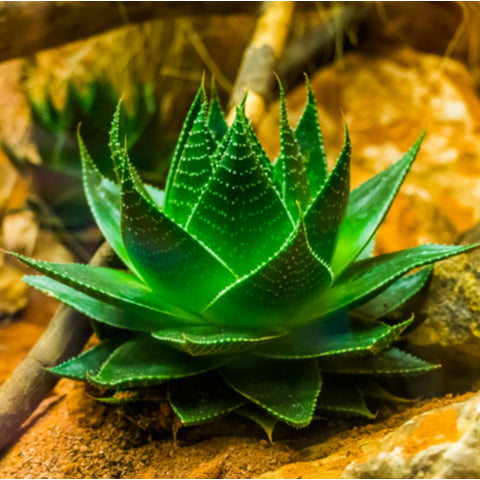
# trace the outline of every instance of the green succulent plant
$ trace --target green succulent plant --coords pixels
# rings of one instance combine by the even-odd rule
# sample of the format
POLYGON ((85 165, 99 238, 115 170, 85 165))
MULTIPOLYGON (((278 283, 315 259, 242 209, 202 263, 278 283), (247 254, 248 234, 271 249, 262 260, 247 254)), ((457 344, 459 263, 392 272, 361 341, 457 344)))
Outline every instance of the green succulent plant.
POLYGON ((473 246, 426 245, 372 257, 374 237, 419 150, 422 138, 397 162, 350 193, 350 140, 346 130, 344 146, 332 171, 328 173, 314 96, 307 81, 307 105, 295 130, 288 125, 283 90, 281 94, 280 153, 274 165, 269 160, 244 114, 244 102, 237 108, 235 122, 228 128, 215 93, 209 103, 202 86, 191 106, 176 148, 164 192, 143 183, 132 165, 119 134, 120 106, 116 111, 109 136, 116 182, 102 175, 79 137, 85 192, 93 214, 103 234, 123 262, 124 269, 103 268, 77 264, 54 264, 17 256, 44 275, 26 276, 26 282, 111 328, 97 346, 49 370, 59 375, 84 381, 102 390, 101 401, 113 402, 166 398, 183 425, 199 424, 235 412, 258 422, 270 436, 277 420, 298 428, 308 425, 317 414, 345 414, 373 417, 364 399, 371 397, 394 399, 382 386, 382 378, 419 374, 437 367, 392 346, 413 319, 392 325, 379 320, 420 289, 429 275, 429 267, 405 276, 411 270, 468 250, 473 246))

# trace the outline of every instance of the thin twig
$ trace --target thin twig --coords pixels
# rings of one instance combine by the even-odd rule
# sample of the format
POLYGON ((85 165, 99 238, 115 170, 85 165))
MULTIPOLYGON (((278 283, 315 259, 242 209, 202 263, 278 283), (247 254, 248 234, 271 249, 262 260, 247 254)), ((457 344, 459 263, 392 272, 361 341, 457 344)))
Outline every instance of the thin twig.
MULTIPOLYGON (((88 318, 69 307, 62 305, 58 309, 44 333, 26 357, 18 366, 9 378, 0 387, 0 450, 9 444, 18 434, 23 424, 29 417, 40 403, 49 393, 58 381, 58 377, 48 372, 45 368, 54 366, 77 354, 82 350, 92 333, 92 328, 88 318)), ((117 258, 108 243, 104 243, 97 251, 90 262, 90 265, 101 266, 112 265, 117 258)))

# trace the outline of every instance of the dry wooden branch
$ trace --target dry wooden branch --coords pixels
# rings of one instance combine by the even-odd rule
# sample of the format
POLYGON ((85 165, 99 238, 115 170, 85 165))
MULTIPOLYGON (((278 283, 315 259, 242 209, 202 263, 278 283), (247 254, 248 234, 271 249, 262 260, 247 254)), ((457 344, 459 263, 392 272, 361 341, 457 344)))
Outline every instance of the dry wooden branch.
POLYGON ((343 53, 344 48, 354 46, 358 40, 357 35, 363 22, 372 6, 370 3, 343 2, 339 4, 338 8, 332 10, 322 24, 314 28, 306 35, 287 45, 276 68, 277 74, 282 81, 286 90, 294 86, 297 81, 303 81, 305 72, 312 73, 322 65, 329 63, 335 58, 343 53))
POLYGON ((247 90, 249 91, 246 106, 246 114, 254 126, 258 123, 265 110, 267 100, 271 91, 275 63, 280 57, 284 49, 291 22, 295 2, 263 2, 261 15, 257 21, 257 25, 250 44, 244 54, 230 98, 228 121, 232 123, 234 114, 233 105, 239 102, 247 90))
MULTIPOLYGON (((62 304, 58 309, 44 333, 26 357, 0 388, 0 450, 18 435, 22 425, 51 390, 58 381, 58 377, 46 371, 45 367, 54 366, 77 354, 82 350, 92 333, 91 325, 87 317, 62 304)), ((109 266, 117 259, 109 244, 105 243, 97 251, 89 264, 99 266, 109 266)))
POLYGON ((158 18, 170 18, 180 16, 246 13, 255 13, 258 7, 258 2, 223 2, 197 1, 177 2, 173 1, 155 2, 49 2, 39 2, 22 1, 18 2, 0 2, 0 61, 33 54, 41 50, 63 45, 69 42, 86 38, 131 23, 137 23, 158 18))

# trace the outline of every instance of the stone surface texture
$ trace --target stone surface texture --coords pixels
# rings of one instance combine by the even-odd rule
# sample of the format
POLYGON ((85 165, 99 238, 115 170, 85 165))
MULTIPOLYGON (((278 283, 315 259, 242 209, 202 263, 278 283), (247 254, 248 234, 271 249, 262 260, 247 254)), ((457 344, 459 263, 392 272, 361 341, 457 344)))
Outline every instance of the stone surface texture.
POLYGON ((467 401, 450 405, 442 408, 433 410, 414 417, 383 439, 365 449, 363 458, 353 462, 344 470, 342 478, 478 478, 480 474, 480 400, 479 393, 467 401))

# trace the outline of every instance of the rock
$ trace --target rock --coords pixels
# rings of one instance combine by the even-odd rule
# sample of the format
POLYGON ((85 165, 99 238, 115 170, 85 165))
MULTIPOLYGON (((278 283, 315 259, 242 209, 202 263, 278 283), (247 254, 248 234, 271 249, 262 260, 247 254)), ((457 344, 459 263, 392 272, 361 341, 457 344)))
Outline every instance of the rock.
MULTIPOLYGON (((475 383, 480 381, 480 254, 480 248, 467 253, 436 263, 430 281, 417 300, 417 304, 412 305, 419 326, 410 331, 406 338, 409 350, 435 363, 440 363, 443 367, 432 376, 429 388, 434 388, 435 393, 440 394, 447 391, 463 391, 475 387, 475 383)), ((472 244, 480 241, 480 224, 459 238, 463 244, 472 244)))
POLYGON ((480 474, 480 457, 478 453, 480 446, 480 393, 464 402, 457 403, 421 414, 406 422, 399 428, 365 450, 362 458, 351 463, 343 473, 342 478, 478 478, 480 474))
MULTIPOLYGON (((310 81, 319 105, 319 115, 330 165, 334 162, 343 142, 343 122, 347 123, 352 141, 352 186, 354 187, 389 166, 406 152, 426 127, 426 134, 420 153, 377 237, 377 252, 382 253, 429 242, 451 243, 464 231, 480 220, 480 114, 480 104, 473 79, 463 63, 440 56, 422 53, 408 48, 401 48, 384 51, 381 56, 355 52, 348 54, 338 62, 319 71, 310 81)), ((258 133, 272 159, 279 150, 278 131, 278 104, 275 104, 259 128, 258 133)), ((290 92, 287 98, 290 124, 295 125, 301 116, 305 101, 305 90, 302 86, 290 92)))

